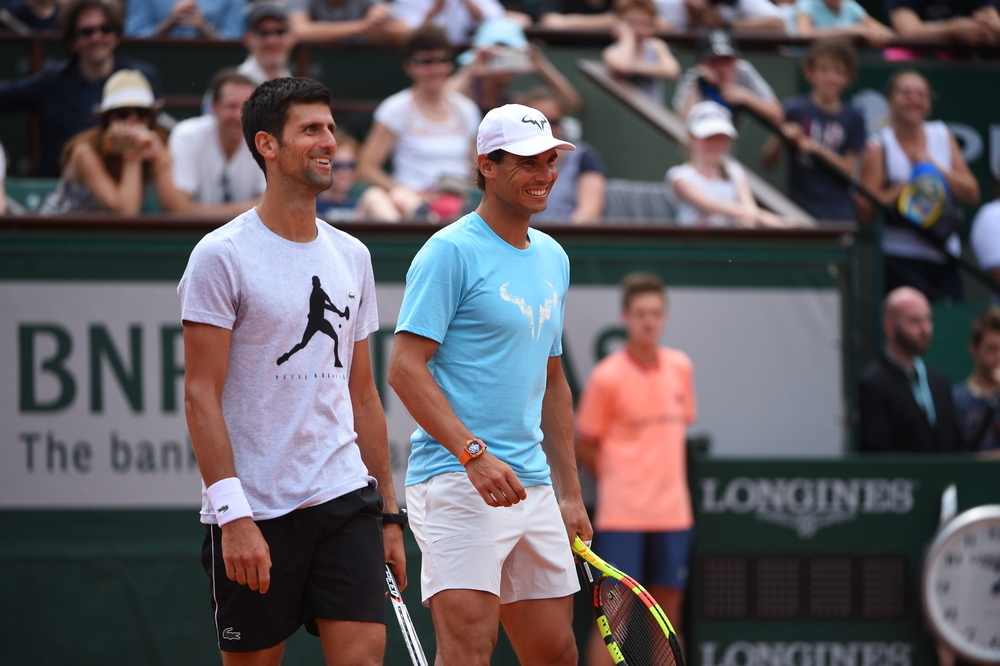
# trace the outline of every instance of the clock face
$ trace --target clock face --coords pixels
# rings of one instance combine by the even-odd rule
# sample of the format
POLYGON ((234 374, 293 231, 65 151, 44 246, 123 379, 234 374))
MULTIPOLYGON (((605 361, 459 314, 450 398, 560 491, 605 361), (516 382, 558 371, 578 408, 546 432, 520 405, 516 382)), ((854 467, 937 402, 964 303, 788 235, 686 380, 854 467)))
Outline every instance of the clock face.
POLYGON ((947 524, 931 545, 924 568, 923 585, 924 607, 931 627, 940 639, 963 657, 981 663, 1000 663, 1000 505, 990 505, 966 511, 947 524))

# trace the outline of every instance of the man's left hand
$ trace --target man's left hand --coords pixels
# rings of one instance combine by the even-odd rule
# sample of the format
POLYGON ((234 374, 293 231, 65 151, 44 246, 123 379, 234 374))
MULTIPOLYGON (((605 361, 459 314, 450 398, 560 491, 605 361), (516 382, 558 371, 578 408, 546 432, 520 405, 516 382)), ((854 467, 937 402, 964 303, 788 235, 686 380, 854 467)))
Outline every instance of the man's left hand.
POLYGON ((406 562, 403 540, 403 529, 401 525, 388 523, 383 526, 383 536, 386 562, 389 566, 395 578, 400 592, 407 587, 406 562))

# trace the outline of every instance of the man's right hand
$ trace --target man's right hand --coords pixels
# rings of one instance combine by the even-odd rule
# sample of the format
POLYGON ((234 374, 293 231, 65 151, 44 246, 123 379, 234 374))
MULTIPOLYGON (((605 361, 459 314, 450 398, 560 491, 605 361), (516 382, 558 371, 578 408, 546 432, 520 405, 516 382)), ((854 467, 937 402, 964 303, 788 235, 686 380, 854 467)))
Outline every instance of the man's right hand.
POLYGON ((496 507, 509 507, 526 498, 526 492, 523 485, 509 466, 488 451, 466 463, 466 470, 471 482, 489 506, 496 507))
POLYGON ((222 552, 228 578, 263 594, 269 589, 271 562, 269 548, 258 527, 250 517, 244 517, 222 525, 222 552))

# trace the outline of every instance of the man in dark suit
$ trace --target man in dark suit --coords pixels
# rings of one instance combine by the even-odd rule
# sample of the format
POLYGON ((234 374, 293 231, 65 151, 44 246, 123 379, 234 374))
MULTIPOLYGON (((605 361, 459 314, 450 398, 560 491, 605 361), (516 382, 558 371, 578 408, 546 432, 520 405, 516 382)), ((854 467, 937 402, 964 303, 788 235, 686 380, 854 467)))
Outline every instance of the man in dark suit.
POLYGON ((929 348, 934 333, 929 303, 922 293, 910 287, 900 287, 889 293, 883 303, 883 327, 885 335, 884 351, 861 371, 859 400, 860 416, 860 451, 865 452, 952 452, 965 450, 953 406, 950 383, 943 374, 926 367, 920 355, 929 348))

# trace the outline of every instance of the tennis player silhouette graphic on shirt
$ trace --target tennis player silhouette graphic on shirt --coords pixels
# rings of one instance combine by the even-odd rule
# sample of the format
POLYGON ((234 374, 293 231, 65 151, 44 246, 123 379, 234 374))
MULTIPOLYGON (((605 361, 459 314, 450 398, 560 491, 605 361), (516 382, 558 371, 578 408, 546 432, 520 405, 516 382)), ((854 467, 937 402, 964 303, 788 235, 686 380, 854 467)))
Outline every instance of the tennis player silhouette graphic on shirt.
POLYGON ((323 289, 318 276, 312 276, 313 287, 309 300, 309 309, 307 325, 300 342, 287 352, 277 359, 277 365, 283 364, 294 354, 305 347, 309 342, 316 332, 322 332, 333 339, 334 347, 335 367, 343 367, 339 358, 339 339, 331 323, 325 319, 325 310, 330 310, 346 320, 350 320, 350 307, 346 305, 343 312, 337 309, 323 289))

